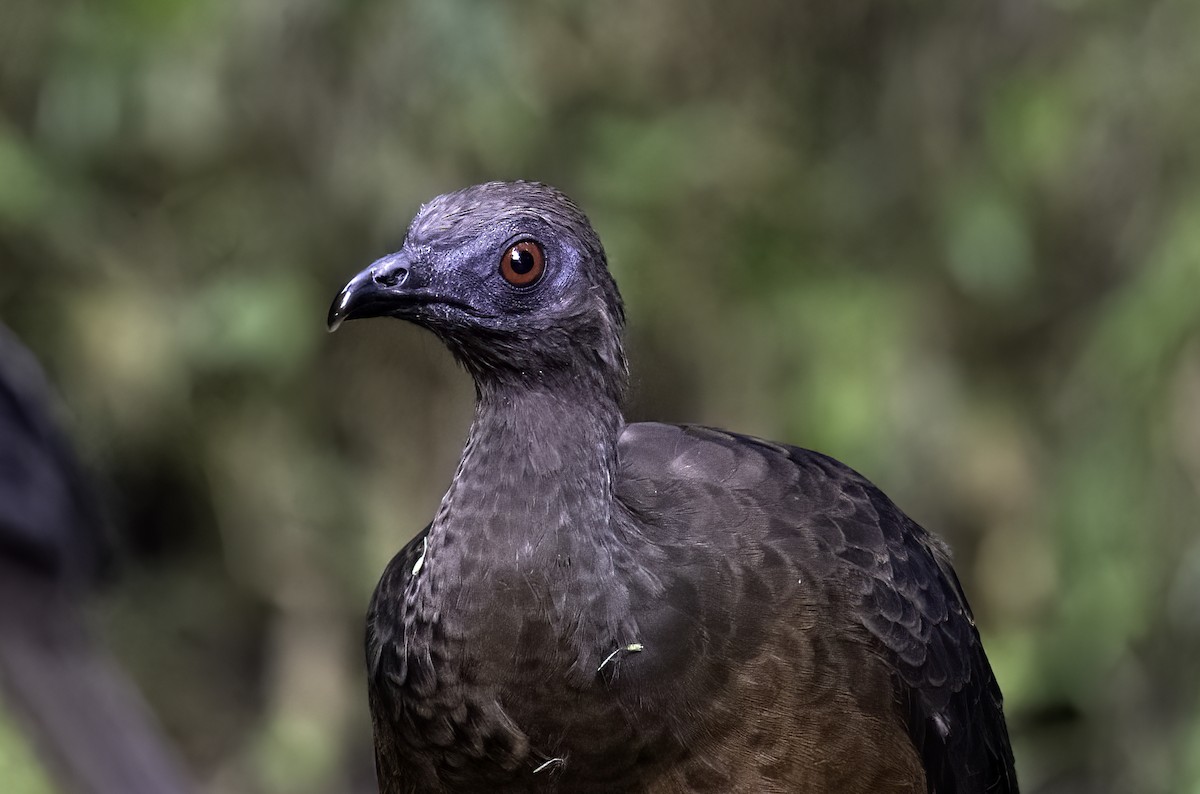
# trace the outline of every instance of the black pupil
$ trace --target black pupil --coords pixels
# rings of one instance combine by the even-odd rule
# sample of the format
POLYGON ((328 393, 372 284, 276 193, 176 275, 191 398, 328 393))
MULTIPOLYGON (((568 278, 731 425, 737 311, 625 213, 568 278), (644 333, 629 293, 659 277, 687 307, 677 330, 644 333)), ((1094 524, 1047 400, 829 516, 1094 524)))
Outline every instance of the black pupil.
POLYGON ((510 260, 510 265, 513 272, 519 275, 524 275, 532 271, 535 265, 535 257, 533 253, 527 249, 521 248, 513 250, 510 260))

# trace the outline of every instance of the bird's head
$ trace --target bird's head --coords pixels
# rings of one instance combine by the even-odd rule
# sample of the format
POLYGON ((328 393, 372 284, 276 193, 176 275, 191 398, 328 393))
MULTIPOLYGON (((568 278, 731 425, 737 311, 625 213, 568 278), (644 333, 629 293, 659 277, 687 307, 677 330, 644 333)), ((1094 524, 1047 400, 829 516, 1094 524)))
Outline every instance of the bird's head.
POLYGON ((352 279, 334 300, 327 322, 333 331, 345 320, 381 316, 399 317, 429 329, 442 339, 483 387, 497 378, 542 381, 598 377, 619 396, 625 385, 626 365, 620 337, 624 320, 621 298, 607 268, 602 245, 584 214, 563 194, 550 186, 529 182, 492 182, 441 195, 424 205, 411 222, 401 249, 376 261, 352 279))

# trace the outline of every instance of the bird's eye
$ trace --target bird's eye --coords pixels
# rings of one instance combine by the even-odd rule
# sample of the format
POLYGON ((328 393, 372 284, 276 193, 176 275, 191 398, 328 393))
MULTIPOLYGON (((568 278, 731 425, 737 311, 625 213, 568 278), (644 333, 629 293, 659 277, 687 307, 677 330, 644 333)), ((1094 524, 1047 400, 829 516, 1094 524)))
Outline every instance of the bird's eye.
POLYGON ((530 286, 537 282, 544 273, 545 265, 544 255, 541 245, 531 240, 525 240, 514 244, 505 251, 500 263, 500 274, 509 283, 515 286, 524 287, 530 286))

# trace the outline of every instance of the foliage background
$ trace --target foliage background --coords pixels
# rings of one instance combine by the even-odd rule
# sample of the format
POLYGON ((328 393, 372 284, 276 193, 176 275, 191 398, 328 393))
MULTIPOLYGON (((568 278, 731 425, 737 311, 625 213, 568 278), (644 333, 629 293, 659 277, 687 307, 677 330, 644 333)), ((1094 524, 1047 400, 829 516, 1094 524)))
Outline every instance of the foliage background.
MULTIPOLYGON (((630 416, 714 423, 827 451, 870 475, 918 520, 950 540, 1007 699, 1022 781, 1027 792, 1200 792, 1200 499, 1200 4, 1183 0, 1007 0, 1001 3, 815 2, 559 2, 260 0, 4 0, 0 23, 0 316, 41 356, 65 398, 71 431, 101 482, 126 554, 97 603, 97 618, 210 793, 370 791, 369 731, 359 650, 363 607, 385 560, 431 515, 456 461, 470 412, 471 386, 433 339, 396 322, 353 323, 333 338, 322 327, 328 302, 350 274, 396 245, 421 200, 478 180, 525 177, 559 184, 591 214, 627 300, 635 387, 630 416)), ((11 726, 0 726, 0 777, 8 794, 49 790, 11 726)))

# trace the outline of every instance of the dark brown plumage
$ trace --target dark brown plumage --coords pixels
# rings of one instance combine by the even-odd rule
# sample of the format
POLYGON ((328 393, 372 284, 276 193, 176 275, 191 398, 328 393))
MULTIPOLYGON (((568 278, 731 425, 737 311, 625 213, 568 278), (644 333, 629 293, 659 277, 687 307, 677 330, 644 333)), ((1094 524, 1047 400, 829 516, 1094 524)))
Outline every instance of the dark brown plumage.
POLYGON ((1017 792, 1000 694, 946 551, 862 476, 818 453, 707 428, 624 423, 620 406, 626 383, 621 304, 598 240, 580 211, 553 188, 531 183, 492 183, 436 198, 415 217, 401 251, 378 261, 349 283, 331 309, 331 327, 353 317, 395 315, 428 327, 443 339, 476 380, 477 410, 461 463, 434 521, 388 565, 371 604, 367 634, 369 689, 380 787, 383 792, 1017 792))

